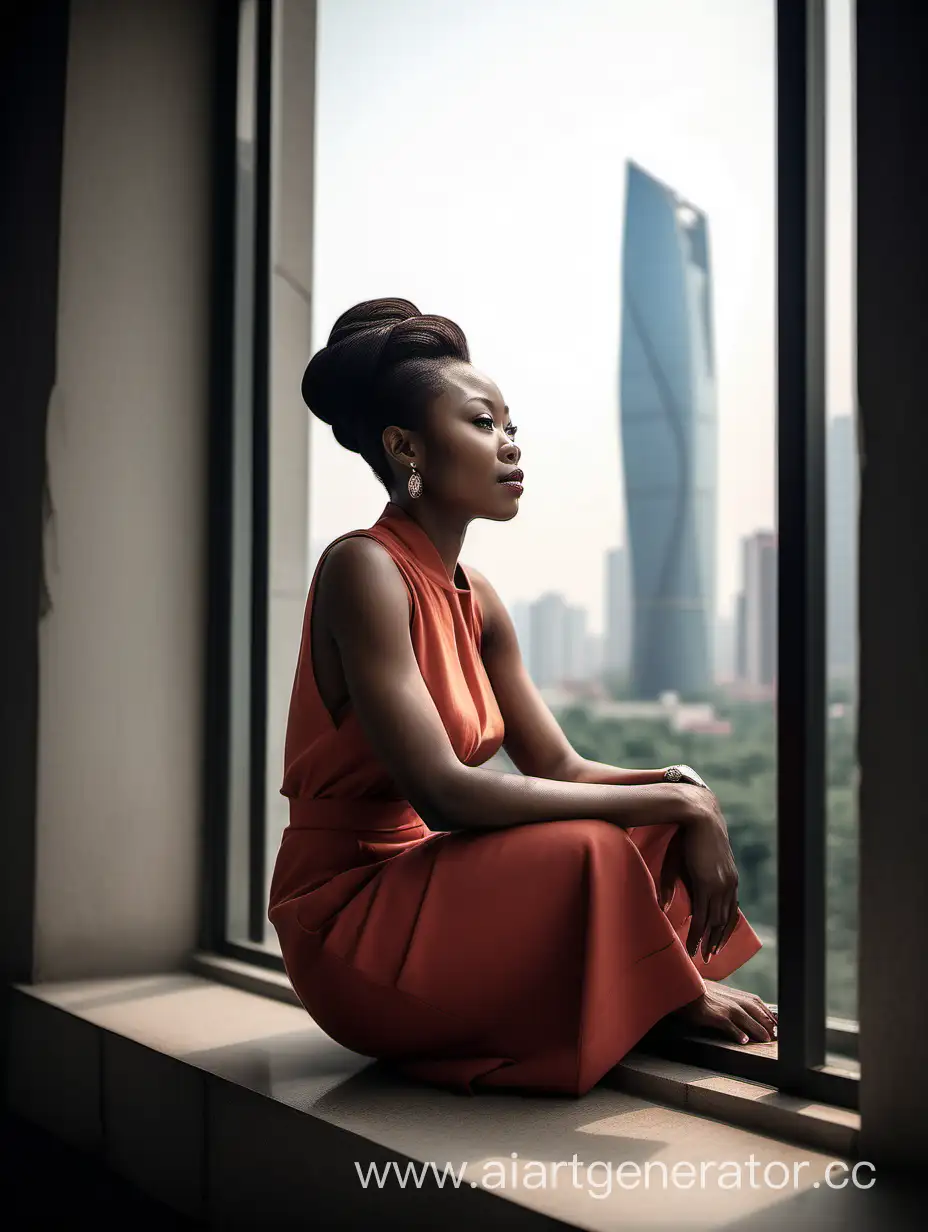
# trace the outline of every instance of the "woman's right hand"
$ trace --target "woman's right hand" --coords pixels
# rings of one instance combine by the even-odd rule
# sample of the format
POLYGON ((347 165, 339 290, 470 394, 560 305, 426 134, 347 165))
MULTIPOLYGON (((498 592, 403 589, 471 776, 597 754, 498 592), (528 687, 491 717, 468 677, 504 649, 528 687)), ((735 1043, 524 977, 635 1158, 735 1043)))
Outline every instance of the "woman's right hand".
POLYGON ((730 845, 726 823, 715 794, 706 788, 693 787, 690 801, 690 816, 680 835, 682 866, 681 875, 691 900, 692 914, 686 946, 689 956, 694 958, 702 943, 702 957, 705 962, 726 943, 738 920, 738 874, 730 845))

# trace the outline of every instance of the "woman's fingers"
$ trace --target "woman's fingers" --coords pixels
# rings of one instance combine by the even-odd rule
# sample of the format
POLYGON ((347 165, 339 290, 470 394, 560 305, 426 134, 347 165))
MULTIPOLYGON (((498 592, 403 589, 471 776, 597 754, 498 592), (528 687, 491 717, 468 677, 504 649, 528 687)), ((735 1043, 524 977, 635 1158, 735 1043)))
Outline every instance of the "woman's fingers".
POLYGON ((659 904, 662 911, 666 911, 672 899, 675 885, 675 878, 665 864, 662 870, 659 897, 659 904))
POLYGON ((701 942, 701 955, 703 962, 708 962, 711 951, 712 940, 717 930, 720 909, 716 899, 710 905, 707 915, 706 927, 701 942))
POLYGON ((730 895, 727 905, 727 918, 714 948, 715 953, 720 952, 729 939, 739 920, 739 906, 736 888, 730 895))
POLYGON ((751 1015, 771 1034, 775 1034, 778 1025, 775 1017, 760 998, 752 995, 750 1001, 742 1003, 742 1008, 751 1015))
POLYGON ((731 892, 729 891, 720 897, 710 916, 710 924, 705 937, 703 948, 703 955, 704 961, 708 961, 717 949, 729 921, 731 892))
POLYGON ((678 830, 672 837, 667 847, 661 869, 659 901, 662 911, 666 911, 673 899, 677 882, 683 879, 683 870, 680 852, 682 831, 678 830))
POLYGON ((751 1038, 760 1042, 767 1042, 772 1038, 773 1024, 768 1028, 742 1005, 732 1005, 730 1013, 733 1020, 739 1028, 751 1038))
POLYGON ((686 947, 690 957, 694 958, 701 947, 703 961, 708 961, 717 937, 722 936, 730 918, 729 891, 721 891, 715 894, 708 894, 704 891, 697 889, 693 899, 693 913, 686 947))
POLYGON ((694 889, 693 910, 687 938, 686 948, 690 958, 695 958, 706 929, 708 904, 702 889, 694 889))
POLYGON ((729 1013, 721 1011, 713 1016, 712 1026, 730 1038, 740 1043, 749 1042, 751 1036, 735 1022, 729 1013))

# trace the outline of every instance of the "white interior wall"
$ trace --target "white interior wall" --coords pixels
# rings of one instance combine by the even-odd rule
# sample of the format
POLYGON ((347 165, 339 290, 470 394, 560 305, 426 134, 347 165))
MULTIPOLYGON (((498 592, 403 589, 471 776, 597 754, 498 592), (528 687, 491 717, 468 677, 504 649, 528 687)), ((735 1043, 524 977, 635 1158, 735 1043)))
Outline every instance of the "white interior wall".
POLYGON ((72 0, 63 167, 57 386, 49 409, 48 454, 51 495, 56 513, 46 537, 48 581, 54 608, 40 629, 40 670, 35 979, 39 980, 151 970, 175 965, 197 940, 206 569, 207 419, 209 389, 209 225, 212 4, 176 0, 130 4, 120 0, 72 0))

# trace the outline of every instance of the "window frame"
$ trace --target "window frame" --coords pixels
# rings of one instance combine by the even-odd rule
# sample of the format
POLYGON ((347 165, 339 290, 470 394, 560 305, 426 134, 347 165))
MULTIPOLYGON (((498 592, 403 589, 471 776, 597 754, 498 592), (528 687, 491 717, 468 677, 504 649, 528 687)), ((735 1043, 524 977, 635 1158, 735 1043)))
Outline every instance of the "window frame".
MULTIPOLYGON (((849 1108, 858 1108, 858 1077, 828 1062, 828 1051, 857 1056, 857 1032, 852 1025, 826 1020, 826 741, 825 486, 826 0, 777 0, 776 6, 778 618, 777 793, 778 1004, 780 1029, 774 1056, 743 1051, 727 1043, 687 1039, 661 1044, 661 1055, 687 1060, 731 1076, 759 1081, 789 1093, 849 1108)), ((235 346, 236 145, 239 3, 218 6, 214 185, 213 304, 209 594, 204 825, 206 884, 200 948, 283 973, 283 960, 263 946, 266 915, 265 795, 267 670, 271 172, 274 0, 253 0, 257 7, 255 98, 256 192, 253 287, 250 482, 244 486, 234 468, 233 358, 235 346), (248 942, 228 938, 228 896, 232 689, 230 679, 232 657, 243 653, 250 663, 248 801, 248 942), (247 500, 251 513, 251 635, 236 646, 232 630, 234 501, 247 500)))
POLYGON ((263 947, 266 913, 265 809, 268 635, 270 269, 273 32, 273 0, 256 0, 254 77, 255 161, 254 222, 248 251, 253 260, 248 337, 237 338, 238 203, 237 198, 237 118, 240 75, 239 44, 243 0, 216 7, 215 40, 212 287, 208 601, 207 623, 203 866, 205 874, 200 929, 200 949, 282 971, 282 961, 263 947), (230 941, 228 899, 234 747, 232 721, 235 706, 247 709, 247 908, 247 942, 230 941), (243 344, 250 348, 249 430, 243 433, 236 406, 233 356, 243 344), (236 565, 248 572, 248 621, 233 621, 236 565), (246 697, 234 696, 231 666, 244 660, 248 664, 246 697), (237 501, 247 507, 247 543, 233 516, 237 501))

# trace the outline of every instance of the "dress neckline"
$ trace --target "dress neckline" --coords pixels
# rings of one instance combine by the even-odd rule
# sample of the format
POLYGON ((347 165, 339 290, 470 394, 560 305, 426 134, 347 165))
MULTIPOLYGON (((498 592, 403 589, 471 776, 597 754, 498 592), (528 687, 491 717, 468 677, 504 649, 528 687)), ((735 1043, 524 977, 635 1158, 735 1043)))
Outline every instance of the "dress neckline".
POLYGON ((413 553, 421 569, 439 586, 464 598, 472 596, 472 588, 465 568, 459 561, 456 570, 468 584, 459 586, 449 577, 438 549, 425 531, 407 511, 394 502, 388 501, 378 520, 378 524, 389 523, 391 529, 413 553))

